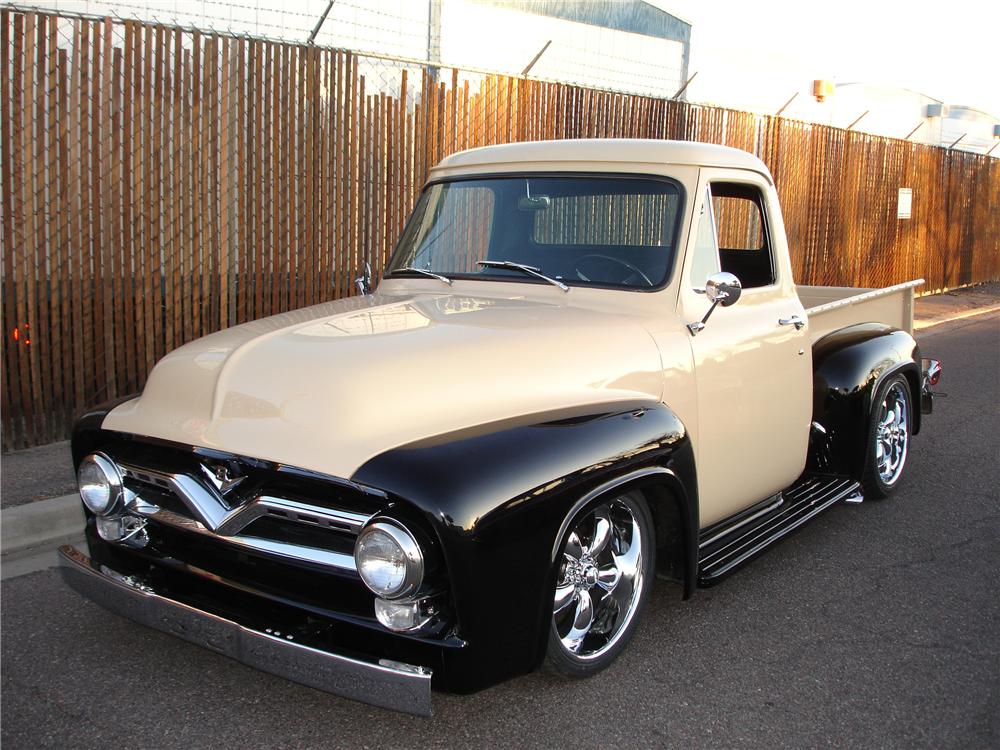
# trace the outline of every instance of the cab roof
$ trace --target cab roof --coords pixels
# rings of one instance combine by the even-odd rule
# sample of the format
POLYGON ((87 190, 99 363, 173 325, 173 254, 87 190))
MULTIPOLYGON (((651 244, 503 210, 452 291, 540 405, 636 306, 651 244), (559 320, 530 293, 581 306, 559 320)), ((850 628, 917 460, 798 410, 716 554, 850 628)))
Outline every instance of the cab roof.
POLYGON ((673 164, 752 170, 763 175, 773 183, 770 173, 764 162, 749 152, 725 146, 699 142, 647 139, 568 139, 559 140, 523 142, 477 148, 456 153, 445 158, 433 168, 431 178, 462 172, 515 171, 531 168, 567 167, 572 169, 571 163, 638 163, 668 165, 673 164))

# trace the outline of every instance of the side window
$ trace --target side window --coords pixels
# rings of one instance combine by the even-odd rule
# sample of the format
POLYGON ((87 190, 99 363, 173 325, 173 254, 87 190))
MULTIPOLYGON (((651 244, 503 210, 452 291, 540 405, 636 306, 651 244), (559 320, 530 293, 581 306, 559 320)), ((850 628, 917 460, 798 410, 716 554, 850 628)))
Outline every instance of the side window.
POLYGON ((763 197, 759 189, 751 185, 736 183, 712 183, 710 188, 717 229, 721 270, 732 273, 740 279, 743 288, 765 287, 774 283, 775 277, 773 258, 763 210, 763 197))
POLYGON ((694 288, 703 288, 709 276, 721 270, 715 232, 715 222, 713 216, 713 206, 710 193, 706 190, 706 195, 700 211, 689 279, 690 285, 694 288))

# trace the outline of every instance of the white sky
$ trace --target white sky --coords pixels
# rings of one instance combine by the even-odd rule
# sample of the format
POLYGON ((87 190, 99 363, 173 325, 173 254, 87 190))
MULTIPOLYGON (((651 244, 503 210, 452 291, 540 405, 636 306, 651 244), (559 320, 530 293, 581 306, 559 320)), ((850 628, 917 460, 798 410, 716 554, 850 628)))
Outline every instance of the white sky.
MULTIPOLYGON (((645 0, 693 23, 690 70, 698 73, 687 95, 693 101, 773 114, 796 90, 808 94, 813 79, 822 78, 844 83, 886 84, 920 92, 950 105, 964 105, 980 109, 1000 120, 1000 0, 645 0)), ((325 0, 32 0, 27 3, 96 13, 146 8, 162 20, 177 18, 183 22, 227 28, 236 19, 279 24, 278 35, 304 38, 326 5, 325 0)), ((338 0, 320 36, 321 42, 421 56, 425 46, 426 0, 338 0), (349 31, 357 38, 340 38, 336 30, 349 31)), ((255 33, 276 34, 274 29, 255 29, 255 33)), ((497 36, 496 28, 485 32, 497 36)), ((473 45, 477 34, 469 33, 473 45)))
POLYGON ((1000 0, 935 0, 798 0, 649 0, 654 4, 693 23, 690 72, 698 72, 689 94, 690 100, 774 113, 796 91, 810 85, 813 79, 824 78, 838 83, 859 82, 888 84, 914 90, 953 105, 966 105, 1000 117, 1000 0))

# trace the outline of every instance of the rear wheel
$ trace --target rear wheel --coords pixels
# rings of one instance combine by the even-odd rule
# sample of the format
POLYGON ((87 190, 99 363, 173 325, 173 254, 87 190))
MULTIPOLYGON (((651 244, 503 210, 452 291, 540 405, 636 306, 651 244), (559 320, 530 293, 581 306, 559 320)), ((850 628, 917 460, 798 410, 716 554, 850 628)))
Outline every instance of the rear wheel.
POLYGON ((912 400, 908 382, 904 376, 896 375, 891 377, 880 387, 873 406, 868 434, 868 453, 862 482, 866 495, 877 498, 887 497, 895 490, 902 478, 909 448, 911 431, 912 400))
POLYGON ((609 665, 623 650, 633 633, 652 584, 655 549, 653 542, 653 525, 648 507, 640 493, 631 492, 589 505, 573 519, 562 545, 553 602, 553 611, 546 662, 549 668, 565 676, 579 678, 594 674, 609 665))

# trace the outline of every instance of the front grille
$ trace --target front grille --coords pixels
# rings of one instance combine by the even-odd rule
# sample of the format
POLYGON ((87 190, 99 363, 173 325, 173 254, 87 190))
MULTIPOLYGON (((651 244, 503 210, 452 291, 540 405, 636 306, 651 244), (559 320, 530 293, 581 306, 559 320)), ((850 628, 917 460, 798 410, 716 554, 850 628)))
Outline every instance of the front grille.
POLYGON ((356 573, 353 557, 354 542, 363 525, 386 504, 382 494, 346 481, 276 464, 209 452, 186 451, 130 442, 115 450, 105 449, 122 470, 129 512, 146 518, 155 538, 158 527, 196 534, 206 543, 218 542, 234 550, 284 562, 293 561, 341 572, 356 573), (213 482, 213 476, 221 476, 223 480, 213 482))

